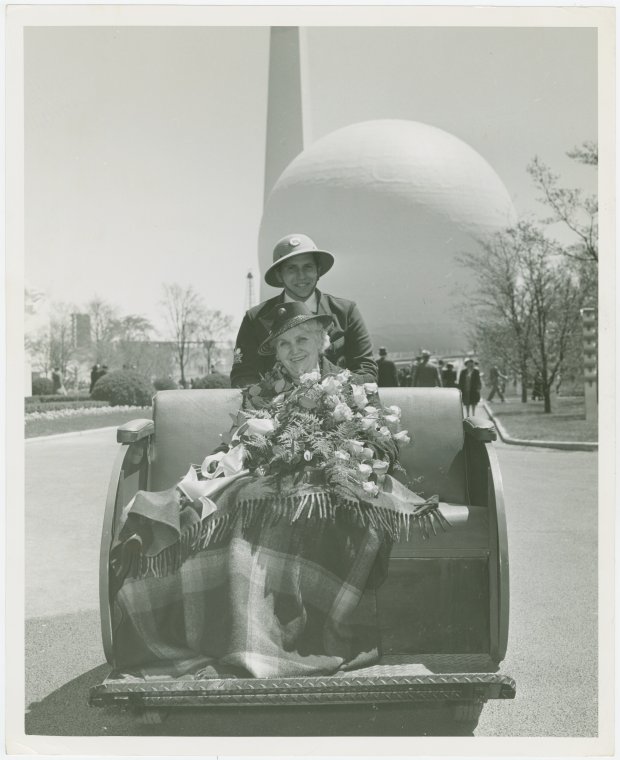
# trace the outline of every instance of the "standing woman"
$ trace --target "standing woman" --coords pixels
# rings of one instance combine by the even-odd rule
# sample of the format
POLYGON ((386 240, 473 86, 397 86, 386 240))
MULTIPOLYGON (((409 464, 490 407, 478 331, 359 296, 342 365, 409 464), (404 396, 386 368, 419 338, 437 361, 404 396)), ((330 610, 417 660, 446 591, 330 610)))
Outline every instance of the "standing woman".
POLYGON ((476 407, 480 400, 481 396, 481 380, 479 371, 475 368, 473 359, 469 358, 465 360, 465 369, 462 370, 459 376, 458 386, 461 391, 463 403, 466 409, 466 416, 471 416, 475 415, 476 407))

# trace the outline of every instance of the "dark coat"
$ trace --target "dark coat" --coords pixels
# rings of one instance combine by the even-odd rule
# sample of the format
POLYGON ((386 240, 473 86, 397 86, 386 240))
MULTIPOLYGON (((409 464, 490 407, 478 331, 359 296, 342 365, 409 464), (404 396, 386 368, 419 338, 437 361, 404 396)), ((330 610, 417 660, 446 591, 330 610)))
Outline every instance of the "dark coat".
POLYGON ((411 386, 416 387, 441 387, 442 383, 438 367, 436 365, 429 363, 420 363, 413 369, 412 373, 411 386))
POLYGON ((378 370, 377 381, 379 387, 399 387, 398 375, 395 364, 391 360, 381 357, 377 361, 377 366, 378 370))
POLYGON ((464 369, 460 372, 458 385, 463 397, 463 402, 466 406, 479 404, 481 394, 481 380, 479 371, 476 369, 472 370, 469 395, 466 390, 466 378, 467 370, 464 369))
POLYGON ((456 370, 447 368, 442 371, 441 375, 443 387, 450 388, 457 386, 457 374, 456 370))
MULTIPOLYGON (((372 382, 377 380, 377 367, 372 354, 372 343, 358 308, 354 302, 322 293, 317 290, 319 297, 318 314, 331 314, 335 322, 327 330, 332 343, 325 353, 326 359, 341 368, 347 368, 353 372, 362 375, 366 381, 372 382)), ((269 334, 272 322, 271 315, 275 306, 284 301, 284 290, 279 295, 260 304, 246 312, 241 324, 236 341, 234 358, 230 378, 233 387, 243 387, 256 382, 272 367, 275 361, 275 356, 263 356, 258 354, 258 348, 269 334)))

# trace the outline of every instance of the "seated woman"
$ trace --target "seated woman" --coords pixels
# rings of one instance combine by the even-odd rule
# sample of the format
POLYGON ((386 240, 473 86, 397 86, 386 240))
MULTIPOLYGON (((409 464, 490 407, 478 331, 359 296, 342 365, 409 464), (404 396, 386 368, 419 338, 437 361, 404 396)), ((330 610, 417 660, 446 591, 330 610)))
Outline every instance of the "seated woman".
POLYGON ((243 403, 223 446, 172 488, 159 493, 139 492, 126 510, 125 520, 111 557, 116 585, 113 610, 116 670, 141 677, 272 677, 326 674, 370 664, 379 658, 379 633, 374 592, 385 576, 392 541, 416 523, 424 532, 444 523, 435 498, 423 500, 390 474, 398 472, 398 447, 408 442, 407 431, 399 431, 399 408, 381 408, 375 383, 365 383, 323 358, 330 316, 310 313, 302 303, 278 305, 271 333, 259 350, 276 353, 276 365, 259 383, 243 390, 243 403))

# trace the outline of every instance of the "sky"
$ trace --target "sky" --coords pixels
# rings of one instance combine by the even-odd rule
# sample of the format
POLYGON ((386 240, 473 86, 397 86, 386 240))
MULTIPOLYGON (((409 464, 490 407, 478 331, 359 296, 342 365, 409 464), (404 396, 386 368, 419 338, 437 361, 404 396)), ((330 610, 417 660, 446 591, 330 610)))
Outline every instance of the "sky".
MULTIPOLYGON (((166 336, 161 303, 163 283, 192 284, 203 296, 208 307, 231 315, 238 325, 246 303, 246 275, 251 268, 258 281, 257 241, 262 211, 268 74, 269 32, 268 27, 30 27, 25 30, 25 270, 27 287, 44 291, 48 300, 71 303, 79 310, 96 295, 117 306, 121 314, 143 314, 166 336)), ((583 141, 597 139, 597 56, 595 28, 323 27, 306 29, 307 145, 336 129, 360 121, 383 118, 411 119, 439 127, 464 140, 488 161, 505 184, 520 215, 546 216, 525 167, 536 154, 561 175, 563 184, 594 192, 595 172, 568 159, 565 152, 583 141)))

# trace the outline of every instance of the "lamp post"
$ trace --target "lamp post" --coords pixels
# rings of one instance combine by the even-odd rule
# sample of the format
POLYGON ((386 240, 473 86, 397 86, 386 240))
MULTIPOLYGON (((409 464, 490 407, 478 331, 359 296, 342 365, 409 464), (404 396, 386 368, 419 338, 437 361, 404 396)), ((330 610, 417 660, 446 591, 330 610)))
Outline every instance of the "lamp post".
POLYGON ((585 407, 586 420, 597 419, 598 394, 597 351, 597 318, 596 309, 592 307, 587 307, 580 310, 582 321, 583 347, 585 407))

